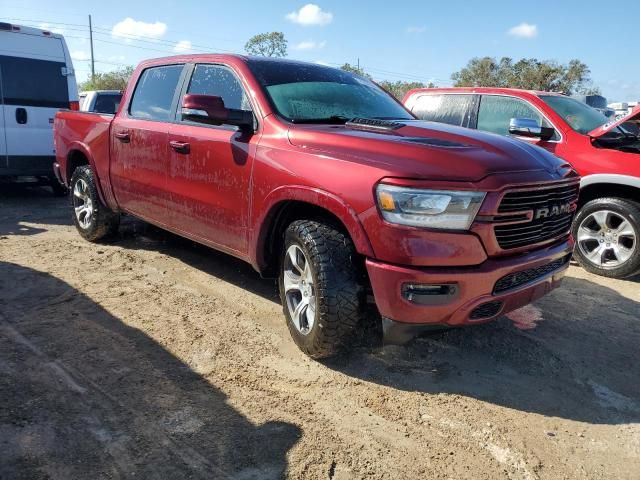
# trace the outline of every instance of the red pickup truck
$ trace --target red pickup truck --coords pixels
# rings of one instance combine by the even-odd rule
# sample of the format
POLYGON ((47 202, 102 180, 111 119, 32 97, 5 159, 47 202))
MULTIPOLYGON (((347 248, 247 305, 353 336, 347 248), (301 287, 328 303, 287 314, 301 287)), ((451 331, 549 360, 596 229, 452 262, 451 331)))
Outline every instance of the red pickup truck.
POLYGON ((283 310, 292 337, 303 351, 316 359, 333 355, 346 345, 354 332, 371 320, 369 303, 376 303, 387 339, 406 340, 422 327, 479 324, 527 304, 556 287, 567 268, 573 246, 569 230, 578 195, 579 177, 568 164, 540 148, 507 138, 417 120, 401 104, 369 80, 338 69, 295 61, 227 55, 189 55, 146 61, 137 67, 115 116, 63 110, 55 117, 56 174, 71 189, 76 229, 88 241, 97 241, 116 232, 121 214, 129 214, 249 262, 263 277, 278 277, 283 310))
POLYGON ((574 255, 587 271, 608 277, 623 278, 640 273, 640 151, 640 107, 621 117, 610 119, 597 110, 575 99, 556 93, 497 88, 443 88, 439 89, 419 89, 408 92, 403 101, 406 107, 422 119, 486 131, 501 135, 511 135, 544 148, 572 164, 582 178, 578 210, 573 226, 573 235, 577 243, 574 255))

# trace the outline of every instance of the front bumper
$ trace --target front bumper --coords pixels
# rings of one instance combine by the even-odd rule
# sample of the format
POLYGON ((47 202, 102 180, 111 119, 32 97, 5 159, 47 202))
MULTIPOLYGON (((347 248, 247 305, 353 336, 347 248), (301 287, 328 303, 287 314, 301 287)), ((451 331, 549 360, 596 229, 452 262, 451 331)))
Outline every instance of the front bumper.
POLYGON ((573 247, 573 239, 525 254, 488 260, 478 266, 446 268, 419 268, 394 265, 367 259, 366 264, 377 307, 388 325, 389 320, 413 326, 456 326, 481 323, 526 305, 548 293, 559 285, 569 265, 569 260, 573 247), (455 286, 448 295, 435 296, 420 304, 408 300, 402 289, 408 285, 450 285, 455 286), (502 289, 497 294, 494 290, 497 282, 510 274, 528 271, 541 273, 512 288, 502 289), (545 267, 557 261, 558 267, 546 272, 545 267))

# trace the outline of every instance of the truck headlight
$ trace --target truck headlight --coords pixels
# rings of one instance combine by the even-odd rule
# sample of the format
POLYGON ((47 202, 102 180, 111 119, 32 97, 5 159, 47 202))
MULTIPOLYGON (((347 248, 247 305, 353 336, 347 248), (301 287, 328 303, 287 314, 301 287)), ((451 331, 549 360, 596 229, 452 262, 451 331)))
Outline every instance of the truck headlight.
POLYGON ((377 201, 384 219, 391 223, 420 227, 456 230, 468 230, 476 216, 486 194, 486 192, 429 190, 378 184, 376 191, 377 201))

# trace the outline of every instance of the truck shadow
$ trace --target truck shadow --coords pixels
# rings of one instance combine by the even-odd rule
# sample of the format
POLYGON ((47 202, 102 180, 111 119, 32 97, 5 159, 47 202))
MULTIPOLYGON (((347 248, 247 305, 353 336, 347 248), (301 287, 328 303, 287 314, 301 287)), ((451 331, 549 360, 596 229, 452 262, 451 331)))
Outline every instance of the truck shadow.
POLYGON ((286 453, 300 439, 301 431, 297 426, 279 421, 255 425, 228 404, 225 394, 142 331, 127 325, 70 285, 48 274, 6 262, 0 262, 0 450, 0 478, 24 479, 57 478, 194 478, 275 479, 284 477, 287 467, 286 453))
POLYGON ((120 228, 119 235, 116 241, 119 246, 129 249, 153 251, 171 256, 192 267, 204 272, 213 277, 220 279, 249 290, 267 300, 280 303, 276 280, 260 279, 259 274, 247 263, 233 257, 131 217, 124 217, 120 228))
POLYGON ((640 338, 640 303, 624 297, 614 290, 582 279, 567 277, 562 288, 526 308, 536 317, 533 322, 516 323, 505 317, 491 323, 474 327, 451 330, 423 337, 403 347, 388 346, 375 350, 360 350, 350 357, 327 362, 329 367, 351 376, 400 390, 463 395, 521 411, 597 424, 635 423, 640 421, 640 366, 637 355, 640 338))
MULTIPOLYGON (((567 277, 562 288, 537 302, 532 308, 539 318, 517 321, 504 318, 488 324, 428 335, 402 347, 389 346, 381 348, 357 347, 347 355, 324 363, 329 367, 350 376, 401 390, 463 395, 522 411, 592 423, 627 423, 640 421, 640 364, 637 360, 637 351, 640 344, 640 303, 620 295, 617 291, 582 279, 567 277)), ((143 248, 165 253, 209 274, 255 293, 270 301, 279 303, 275 282, 260 279, 249 265, 226 255, 221 254, 140 222, 134 222, 125 227, 118 244, 130 248, 143 248)))
POLYGON ((72 223, 70 206, 68 198, 53 197, 50 188, 23 183, 4 183, 0 184, 0 235, 33 235, 47 231, 42 225, 67 225, 72 223), (31 223, 39 224, 38 226, 28 225, 31 223))

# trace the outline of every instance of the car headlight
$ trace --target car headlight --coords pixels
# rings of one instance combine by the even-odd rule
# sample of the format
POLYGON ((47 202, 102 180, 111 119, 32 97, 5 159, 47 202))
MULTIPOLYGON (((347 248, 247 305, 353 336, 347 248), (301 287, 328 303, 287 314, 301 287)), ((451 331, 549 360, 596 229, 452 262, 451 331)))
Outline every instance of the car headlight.
POLYGON ((457 230, 468 230, 478 212, 486 193, 484 192, 429 190, 378 184, 376 191, 377 201, 384 219, 391 223, 420 227, 457 230))

